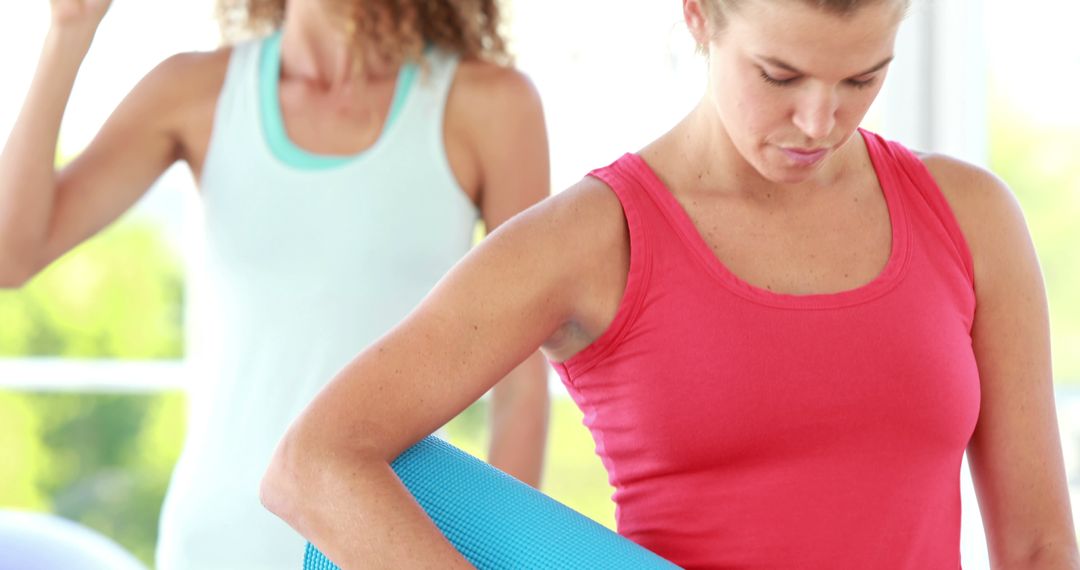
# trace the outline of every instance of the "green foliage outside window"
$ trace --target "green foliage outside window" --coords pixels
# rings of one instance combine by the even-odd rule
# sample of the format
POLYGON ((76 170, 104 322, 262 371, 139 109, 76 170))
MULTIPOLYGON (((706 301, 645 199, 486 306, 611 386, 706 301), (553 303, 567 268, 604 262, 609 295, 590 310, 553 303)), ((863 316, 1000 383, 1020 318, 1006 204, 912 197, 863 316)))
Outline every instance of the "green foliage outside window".
POLYGON ((1080 257, 1077 253, 1080 242, 1080 165, 1076 155, 1077 143, 1080 138, 1077 127, 1061 126, 1031 125, 1004 105, 996 105, 991 128, 990 168, 1007 183, 1016 195, 1022 206, 1039 255, 1049 298, 1055 378, 1059 384, 1080 385, 1080 308, 1080 297, 1076 293, 1080 285, 1080 257))
MULTIPOLYGON (((152 560, 158 513, 168 479, 182 443, 184 424, 184 399, 180 393, 146 395, 26 392, 0 391, 0 482, 0 507, 54 512, 110 535, 149 564, 152 560)), ((125 221, 101 234, 51 266, 21 290, 0 292, 0 357, 44 356, 56 357, 140 359, 174 359, 182 356, 182 274, 180 261, 151 225, 125 221)))

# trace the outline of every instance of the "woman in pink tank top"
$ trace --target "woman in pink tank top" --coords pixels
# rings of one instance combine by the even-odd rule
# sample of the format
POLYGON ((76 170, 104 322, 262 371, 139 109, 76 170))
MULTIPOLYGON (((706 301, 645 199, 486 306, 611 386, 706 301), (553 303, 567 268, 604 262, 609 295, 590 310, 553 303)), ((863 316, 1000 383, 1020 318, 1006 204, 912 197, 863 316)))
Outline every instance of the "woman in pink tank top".
POLYGON ((464 408, 529 352, 541 345, 581 409, 614 488, 619 533, 685 568, 959 568, 960 460, 969 452, 993 564, 1005 568, 1080 568, 1054 414, 1045 294, 1032 245, 1016 202, 998 178, 945 156, 919 156, 858 126, 885 79, 906 0, 683 0, 686 23, 707 57, 709 85, 699 105, 664 136, 512 220, 458 265, 414 314, 340 373, 290 430, 263 482, 264 502, 345 568, 351 563, 451 568, 467 565, 400 487, 386 463, 464 408))

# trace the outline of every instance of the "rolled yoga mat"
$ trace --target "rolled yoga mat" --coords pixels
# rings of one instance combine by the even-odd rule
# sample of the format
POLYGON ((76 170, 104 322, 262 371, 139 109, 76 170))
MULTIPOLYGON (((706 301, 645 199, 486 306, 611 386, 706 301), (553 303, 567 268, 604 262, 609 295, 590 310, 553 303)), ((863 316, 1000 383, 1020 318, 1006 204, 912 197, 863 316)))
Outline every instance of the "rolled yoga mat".
MULTIPOLYGON (((406 451, 392 463, 394 471, 443 533, 462 555, 480 570, 527 569, 651 570, 674 569, 678 567, 553 499, 442 440, 430 435, 406 451)), ((308 543, 304 563, 304 570, 340 570, 313 545, 308 543)))

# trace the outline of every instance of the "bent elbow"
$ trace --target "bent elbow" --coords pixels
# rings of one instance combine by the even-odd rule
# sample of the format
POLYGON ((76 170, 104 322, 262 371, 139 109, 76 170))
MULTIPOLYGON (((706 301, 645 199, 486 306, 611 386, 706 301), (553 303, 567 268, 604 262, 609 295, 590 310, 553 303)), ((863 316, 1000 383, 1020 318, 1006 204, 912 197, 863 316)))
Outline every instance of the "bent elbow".
POLYGON ((0 248, 0 289, 17 289, 22 287, 34 277, 42 268, 41 264, 35 262, 36 258, 33 254, 27 252, 31 249, 26 247, 17 247, 6 242, 0 248))
POLYGON ((276 516, 284 520, 288 518, 288 511, 287 507, 289 504, 288 496, 283 487, 279 483, 282 475, 274 464, 271 464, 261 479, 258 493, 260 501, 263 507, 276 516))
POLYGON ((291 436, 287 434, 277 447, 260 482, 259 497, 263 507, 295 528, 295 523, 300 497, 297 490, 304 488, 305 474, 297 470, 296 465, 303 465, 304 458, 296 458, 294 449, 299 448, 291 440, 291 436))
POLYGON ((306 412, 293 423, 279 442, 263 474, 258 491, 260 501, 265 508, 304 536, 319 525, 315 522, 328 516, 327 509, 348 497, 371 493, 371 467, 386 468, 388 462, 366 445, 357 446, 357 441, 366 438, 353 436, 344 438, 336 431, 328 428, 319 421, 312 421, 306 412))
POLYGON ((38 272, 29 265, 11 257, 0 258, 0 289, 17 289, 21 288, 33 278, 38 272))
POLYGON ((331 441, 310 435, 295 424, 280 441, 261 479, 258 492, 260 501, 265 508, 302 534, 305 530, 305 522, 317 518, 321 505, 326 505, 335 500, 334 493, 344 487, 343 482, 356 474, 358 466, 366 464, 363 459, 344 452, 331 441), (343 460, 347 455, 350 460, 343 460))

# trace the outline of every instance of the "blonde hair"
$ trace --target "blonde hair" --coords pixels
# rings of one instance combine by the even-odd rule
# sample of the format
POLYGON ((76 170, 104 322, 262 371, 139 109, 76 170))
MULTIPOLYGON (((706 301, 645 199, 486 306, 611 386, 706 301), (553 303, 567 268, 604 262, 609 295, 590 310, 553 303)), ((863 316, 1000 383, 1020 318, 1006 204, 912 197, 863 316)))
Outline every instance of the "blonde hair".
MULTIPOLYGON (((394 64, 418 60, 426 46, 436 47, 456 54, 463 59, 481 60, 503 65, 512 63, 502 28, 500 0, 322 0, 330 12, 337 15, 341 23, 340 32, 352 38, 357 51, 373 52, 379 59, 394 64)), ((217 14, 223 37, 227 41, 265 34, 281 26, 284 17, 286 0, 217 0, 217 14)))
MULTIPOLYGON (((706 16, 716 31, 722 30, 726 21, 725 16, 736 11, 747 0, 702 0, 702 6, 706 16)), ((815 7, 842 16, 850 15, 865 6, 890 0, 798 0, 815 7)), ((901 2, 905 11, 910 5, 910 0, 895 0, 901 2)))

